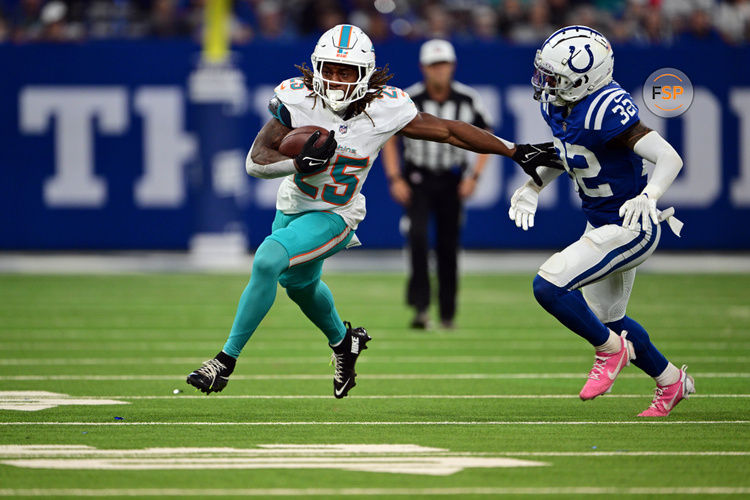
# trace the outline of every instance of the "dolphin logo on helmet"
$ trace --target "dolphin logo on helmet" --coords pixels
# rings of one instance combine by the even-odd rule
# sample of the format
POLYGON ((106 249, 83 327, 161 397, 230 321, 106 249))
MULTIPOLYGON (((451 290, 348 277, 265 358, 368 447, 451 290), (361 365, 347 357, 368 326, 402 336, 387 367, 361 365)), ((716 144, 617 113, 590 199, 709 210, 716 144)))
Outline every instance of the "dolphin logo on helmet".
MULTIPOLYGON (((367 94, 370 78, 375 70, 375 55, 373 45, 368 36, 358 27, 346 24, 342 24, 330 29, 321 36, 311 56, 313 75, 313 92, 317 95, 335 112, 340 112, 347 108, 349 104, 360 99, 367 94), (356 67, 358 72, 358 78, 356 82, 342 84, 346 86, 346 91, 330 89, 329 84, 333 81, 325 79, 322 75, 322 68, 325 63, 345 64, 356 67)), ((342 82, 334 82, 341 86, 342 82)))

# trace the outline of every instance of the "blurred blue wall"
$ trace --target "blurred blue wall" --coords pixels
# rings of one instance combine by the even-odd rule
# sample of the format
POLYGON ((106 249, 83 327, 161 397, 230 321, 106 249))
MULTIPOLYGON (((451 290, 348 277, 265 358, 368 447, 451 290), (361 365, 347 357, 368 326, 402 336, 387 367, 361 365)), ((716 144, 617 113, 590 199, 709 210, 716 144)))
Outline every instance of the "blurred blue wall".
MULTIPOLYGON (((235 198, 241 219, 227 224, 244 229, 255 248, 268 232, 273 215, 275 182, 252 179, 244 174, 244 156, 260 126, 269 118, 264 108, 276 83, 298 73, 292 65, 308 61, 313 41, 290 44, 254 44, 235 51, 235 62, 245 75, 245 98, 226 105, 227 123, 234 124, 237 144, 206 159, 200 152, 202 128, 188 92, 188 79, 198 60, 198 47, 188 42, 134 42, 63 45, 0 46, 0 178, 0 249, 185 249, 198 221, 197 202, 208 171, 215 196, 235 198)), ((750 249, 750 117, 750 49, 715 45, 669 47, 615 47, 615 77, 640 104, 643 80, 659 67, 676 67, 689 75, 697 91, 690 111, 678 118, 663 121, 641 106, 641 120, 662 132, 683 156, 687 165, 663 203, 675 205, 686 226, 681 240, 665 233, 661 248, 710 249, 750 249)), ((506 216, 509 196, 525 178, 510 162, 499 158, 488 167, 480 189, 467 211, 464 246, 472 248, 560 248, 577 238, 585 224, 570 181, 564 177, 543 194, 536 227, 527 234, 517 229, 506 216)), ((478 43, 458 46, 457 79, 478 88, 500 136, 521 142, 550 139, 528 85, 535 48, 478 43)), ((357 233, 367 248, 400 247, 404 242, 397 229, 402 210, 390 200, 379 160, 364 187, 369 214, 357 233)), ((378 65, 389 63, 396 86, 405 87, 421 78, 416 64, 419 45, 399 42, 377 47, 378 65)))

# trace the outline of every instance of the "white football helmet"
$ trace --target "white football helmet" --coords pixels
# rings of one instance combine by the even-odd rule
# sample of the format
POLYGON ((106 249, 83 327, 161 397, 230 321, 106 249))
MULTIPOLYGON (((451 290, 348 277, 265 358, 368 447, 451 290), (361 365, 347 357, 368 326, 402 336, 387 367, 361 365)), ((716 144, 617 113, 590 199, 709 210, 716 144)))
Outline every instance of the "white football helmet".
POLYGON ((534 62, 535 70, 531 83, 535 90, 534 98, 542 102, 547 102, 557 105, 563 105, 575 102, 603 87, 612 81, 614 58, 610 43, 601 33, 588 27, 575 25, 563 28, 553 33, 536 53, 534 62))
MULTIPOLYGON (((342 24, 332 28, 322 35, 317 44, 311 57, 313 69, 313 90, 334 112, 339 112, 345 109, 350 103, 360 99, 366 95, 370 78, 375 70, 375 55, 373 45, 368 36, 358 27, 346 24, 342 24), (328 89, 330 80, 323 78, 321 71, 325 62, 350 65, 357 67, 358 71, 358 80, 353 83, 348 83, 346 91, 328 89)), ((338 84, 342 82, 333 82, 338 84)))

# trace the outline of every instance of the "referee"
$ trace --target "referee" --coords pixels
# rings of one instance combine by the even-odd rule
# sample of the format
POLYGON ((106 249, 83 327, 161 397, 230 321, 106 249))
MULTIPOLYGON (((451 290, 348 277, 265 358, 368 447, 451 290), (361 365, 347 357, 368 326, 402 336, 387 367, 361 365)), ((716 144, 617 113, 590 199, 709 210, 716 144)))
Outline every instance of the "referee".
MULTIPOLYGON (((405 207, 409 222, 408 236, 410 249, 410 275, 407 292, 408 304, 416 310, 411 328, 429 328, 430 285, 428 267, 428 229, 431 216, 435 219, 439 309, 441 324, 443 328, 453 328, 456 309, 457 279, 457 258, 463 201, 472 195, 480 175, 488 159, 488 155, 478 155, 473 165, 469 167, 467 151, 445 144, 404 138, 404 165, 401 169, 396 135, 383 148, 383 162, 392 198, 405 207)), ((490 131, 490 124, 477 93, 469 87, 453 80, 456 63, 455 49, 448 41, 435 39, 423 44, 420 50, 420 66, 424 80, 406 89, 419 110, 450 120, 460 120, 490 131)))

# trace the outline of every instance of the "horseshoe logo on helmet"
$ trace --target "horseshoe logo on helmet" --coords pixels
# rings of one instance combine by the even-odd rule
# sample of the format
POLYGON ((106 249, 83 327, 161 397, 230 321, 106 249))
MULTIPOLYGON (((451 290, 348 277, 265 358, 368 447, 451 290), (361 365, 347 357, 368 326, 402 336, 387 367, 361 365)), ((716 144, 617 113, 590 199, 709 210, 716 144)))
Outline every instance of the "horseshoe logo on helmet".
POLYGON ((586 44, 584 47, 589 56, 589 62, 585 67, 581 68, 575 67, 572 62, 573 57, 576 49, 574 46, 570 46, 569 48, 571 56, 568 61, 568 65, 574 72, 579 73, 584 73, 588 71, 593 66, 594 60, 594 56, 590 48, 590 44, 586 44))

